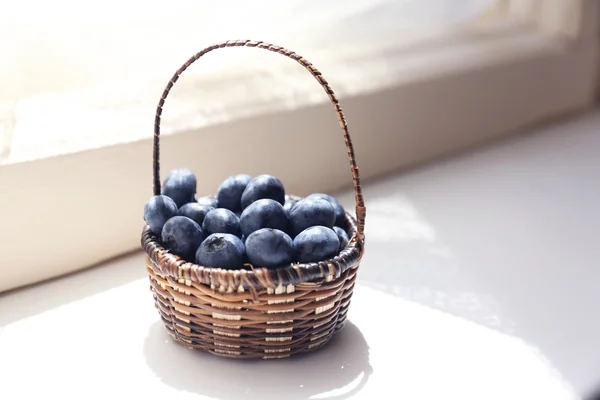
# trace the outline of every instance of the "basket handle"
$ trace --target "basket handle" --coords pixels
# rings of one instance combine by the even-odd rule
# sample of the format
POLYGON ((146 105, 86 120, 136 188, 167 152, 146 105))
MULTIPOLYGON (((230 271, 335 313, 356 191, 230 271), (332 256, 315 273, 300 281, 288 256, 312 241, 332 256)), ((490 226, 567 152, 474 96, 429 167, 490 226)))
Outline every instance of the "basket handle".
POLYGON ((161 116, 164 103, 171 89, 182 73, 193 63, 208 52, 221 48, 230 47, 256 47, 278 53, 294 60, 307 69, 323 88, 329 97, 337 116, 344 138, 351 169, 355 194, 357 225, 357 238, 362 242, 364 235, 364 228, 366 211, 360 183, 359 171, 356 164, 353 146, 349 133, 346 119, 336 96, 329 84, 312 64, 296 53, 281 47, 259 41, 243 40, 245 41, 228 41, 215 44, 195 54, 178 69, 167 84, 158 103, 155 116, 153 150, 153 164, 154 194, 158 196, 161 192, 159 139, 161 116))

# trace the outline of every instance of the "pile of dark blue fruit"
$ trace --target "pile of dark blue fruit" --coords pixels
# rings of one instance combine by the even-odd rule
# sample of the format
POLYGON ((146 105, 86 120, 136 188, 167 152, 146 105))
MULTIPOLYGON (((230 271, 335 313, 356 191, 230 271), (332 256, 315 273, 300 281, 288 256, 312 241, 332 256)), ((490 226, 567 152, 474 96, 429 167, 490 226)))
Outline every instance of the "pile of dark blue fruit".
POLYGON ((187 261, 210 267, 230 269, 238 269, 249 263, 256 267, 278 268, 296 262, 305 263, 322 261, 337 255, 348 243, 344 209, 336 199, 328 194, 316 193, 299 200, 286 198, 284 186, 278 178, 270 175, 260 175, 253 178, 244 174, 235 175, 228 178, 219 186, 216 197, 210 196, 195 198, 197 181, 193 172, 187 169, 176 169, 169 173, 164 182, 161 195, 153 196, 145 205, 144 218, 151 231, 157 235, 165 248, 187 261))

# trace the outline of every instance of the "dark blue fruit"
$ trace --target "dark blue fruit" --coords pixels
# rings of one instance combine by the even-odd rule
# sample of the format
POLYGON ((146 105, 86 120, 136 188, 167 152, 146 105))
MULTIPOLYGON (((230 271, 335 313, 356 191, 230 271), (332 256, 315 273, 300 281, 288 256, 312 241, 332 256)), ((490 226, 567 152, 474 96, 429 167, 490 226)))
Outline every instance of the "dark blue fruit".
POLYGON ((200 226, 190 218, 182 216, 176 216, 169 219, 164 225, 161 236, 163 245, 172 253, 177 255, 188 261, 193 262, 195 253, 204 238, 203 232, 200 226))
POLYGON ((340 244, 339 251, 343 250, 347 245, 349 241, 349 238, 346 232, 341 228, 337 226, 336 225, 333 229, 336 234, 337 235, 340 242, 340 244))
POLYGON ((162 195, 158 195, 149 199, 144 208, 144 219, 150 228, 151 231, 156 235, 160 235, 166 221, 172 217, 177 215, 177 206, 171 198, 162 195))
POLYGON ((213 210, 214 208, 210 206, 204 205, 194 202, 188 203, 182 206, 179 210, 179 215, 188 217, 193 220, 201 226, 202 226, 204 220, 207 213, 213 210))
POLYGON ((196 199, 197 203, 203 205, 209 206, 214 208, 218 208, 218 202, 215 196, 203 196, 196 199))
POLYGON ((196 263, 203 266, 216 268, 233 269, 241 268, 243 266, 245 253, 245 247, 241 240, 236 236, 225 233, 216 233, 208 236, 197 249, 196 256, 196 263))
POLYGON ((242 209, 241 204, 241 197, 248 184, 252 180, 251 176, 244 174, 237 174, 229 177, 223 181, 218 190, 217 195, 218 204, 222 208, 226 208, 234 212, 242 209))
POLYGON ((193 202, 196 191, 197 183, 194 173, 188 169, 182 168, 180 169, 176 169, 170 172, 166 178, 162 187, 161 194, 165 195, 174 200, 178 208, 189 202, 193 202))
POLYGON ((253 232, 263 228, 269 228, 278 229, 282 231, 286 231, 288 224, 288 217, 282 205, 276 201, 271 199, 262 199, 254 202, 243 211, 240 218, 240 226, 242 234, 247 237, 253 232))
POLYGON ((285 210, 288 216, 289 216, 292 208, 294 207, 298 200, 287 198, 284 205, 284 210, 285 210))
POLYGON ((297 235, 293 241, 294 247, 296 252, 297 260, 302 263, 323 261, 337 254, 340 245, 338 237, 332 229, 322 226, 313 226, 303 231, 297 235))
POLYGON ((307 197, 310 198, 321 198, 329 201, 334 208, 335 214, 336 215, 335 226, 345 227, 346 223, 345 218, 345 211, 344 207, 340 204, 336 198, 328 194, 322 193, 314 193, 307 197))
POLYGON ((259 175, 249 182, 241 197, 241 205, 243 210, 256 200, 263 199, 272 199, 278 202, 283 206, 285 202, 285 191, 282 182, 276 177, 269 175, 259 175))
POLYGON ((289 220, 290 222, 291 231, 294 236, 306 229, 313 226, 324 226, 330 228, 334 227, 335 219, 335 212, 333 206, 326 200, 319 198, 306 198, 297 202, 290 212, 289 220))
POLYGON ((292 239, 285 233, 280 230, 268 228, 263 228, 251 233, 246 240, 246 253, 251 264, 260 267, 268 267, 272 268, 287 265, 291 263, 294 257, 294 248, 292 239))
POLYGON ((240 223, 239 219, 232 211, 222 208, 218 208, 212 210, 206 214, 202 227, 207 234, 222 233, 228 233, 241 238, 240 223))

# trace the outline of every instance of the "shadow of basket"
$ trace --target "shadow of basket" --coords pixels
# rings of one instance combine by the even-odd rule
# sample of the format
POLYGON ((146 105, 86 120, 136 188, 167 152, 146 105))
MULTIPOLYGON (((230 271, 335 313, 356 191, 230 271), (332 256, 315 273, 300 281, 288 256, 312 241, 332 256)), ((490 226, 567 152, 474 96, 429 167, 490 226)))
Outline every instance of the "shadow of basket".
POLYGON ((144 344, 144 355, 147 364, 164 383, 178 390, 191 392, 224 400, 236 400, 247 398, 301 400, 317 396, 329 399, 345 399, 357 393, 365 385, 373 371, 369 362, 369 348, 360 330, 348 320, 344 328, 339 332, 319 351, 281 360, 237 360, 218 357, 207 353, 192 351, 174 341, 167 333, 162 323, 159 321, 152 325, 144 344))

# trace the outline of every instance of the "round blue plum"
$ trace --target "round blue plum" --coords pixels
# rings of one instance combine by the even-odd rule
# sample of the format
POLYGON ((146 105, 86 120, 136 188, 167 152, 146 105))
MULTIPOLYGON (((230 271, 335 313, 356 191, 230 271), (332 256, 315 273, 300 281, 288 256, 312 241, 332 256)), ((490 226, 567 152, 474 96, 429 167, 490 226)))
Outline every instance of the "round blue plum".
POLYGON ((274 200, 270 199, 262 199, 254 202, 243 211, 240 218, 240 226, 242 234, 247 237, 253 232, 263 228, 269 228, 278 229, 282 231, 286 231, 288 224, 288 217, 281 204, 274 200))
POLYGON ((284 232, 280 230, 268 228, 262 228, 250 234, 245 241, 247 257, 252 265, 260 267, 274 268, 284 266, 290 264, 293 260, 295 251, 292 239, 284 232))
POLYGON ((283 205, 285 204, 285 190, 282 182, 276 177, 269 175, 259 175, 250 181, 244 191, 241 198, 241 205, 243 210, 255 201, 262 199, 272 199, 283 205))
POLYGON ((169 219, 165 224, 162 231, 161 237, 163 245, 172 253, 179 256, 187 261, 193 262, 195 253, 205 237, 200 226, 190 218, 183 216, 176 216, 169 219))
POLYGON ((322 226, 313 226, 303 231, 296 236, 293 243, 298 261, 303 263, 323 261, 335 255, 338 251, 340 245, 338 237, 332 229, 322 226))
POLYGON ((337 235, 340 242, 339 252, 340 251, 341 252, 347 245, 349 241, 349 238, 347 233, 341 228, 337 226, 336 225, 333 229, 336 234, 337 235))
POLYGON ((218 203, 221 208, 226 208, 234 212, 242 210, 241 201, 242 195, 248 184, 252 180, 251 176, 244 174, 238 174, 229 177, 222 182, 217 191, 217 199, 218 203))
POLYGON ((322 193, 314 193, 306 198, 321 198, 330 202, 330 203, 334 208, 336 218, 335 221, 335 226, 344 227, 346 226, 345 210, 343 206, 339 202, 336 198, 328 194, 322 193))
POLYGON ((215 196, 203 196, 198 198, 197 198, 196 202, 199 204, 208 206, 214 208, 218 208, 218 202, 215 196))
POLYGON ((326 200, 319 198, 306 198, 297 202, 290 212, 289 221, 290 223, 291 233, 295 236, 307 228, 314 226, 324 226, 330 228, 334 227, 335 219, 335 212, 333 206, 326 200))
POLYGON ((204 220, 207 213, 213 210, 214 208, 210 206, 204 205, 194 202, 188 203, 182 206, 179 210, 179 215, 188 217, 193 220, 201 226, 202 226, 204 220))
POLYGON ((205 216, 202 227, 207 234, 222 233, 226 233, 241 237, 240 222, 239 218, 230 210, 223 208, 218 208, 210 211, 205 216))
POLYGON ((171 171, 165 179, 162 187, 161 194, 168 196, 176 203, 178 208, 189 202, 193 202, 197 187, 197 181, 195 175, 190 169, 180 168, 171 171))
POLYGON ((237 269, 242 267, 245 259, 245 247, 243 243, 237 236, 226 233, 216 233, 208 236, 197 249, 196 254, 196 263, 203 266, 216 268, 231 269, 237 269))
POLYGON ((176 203, 169 197, 162 195, 158 195, 150 198, 144 208, 144 219, 152 232, 156 235, 160 235, 166 221, 178 214, 176 203))

